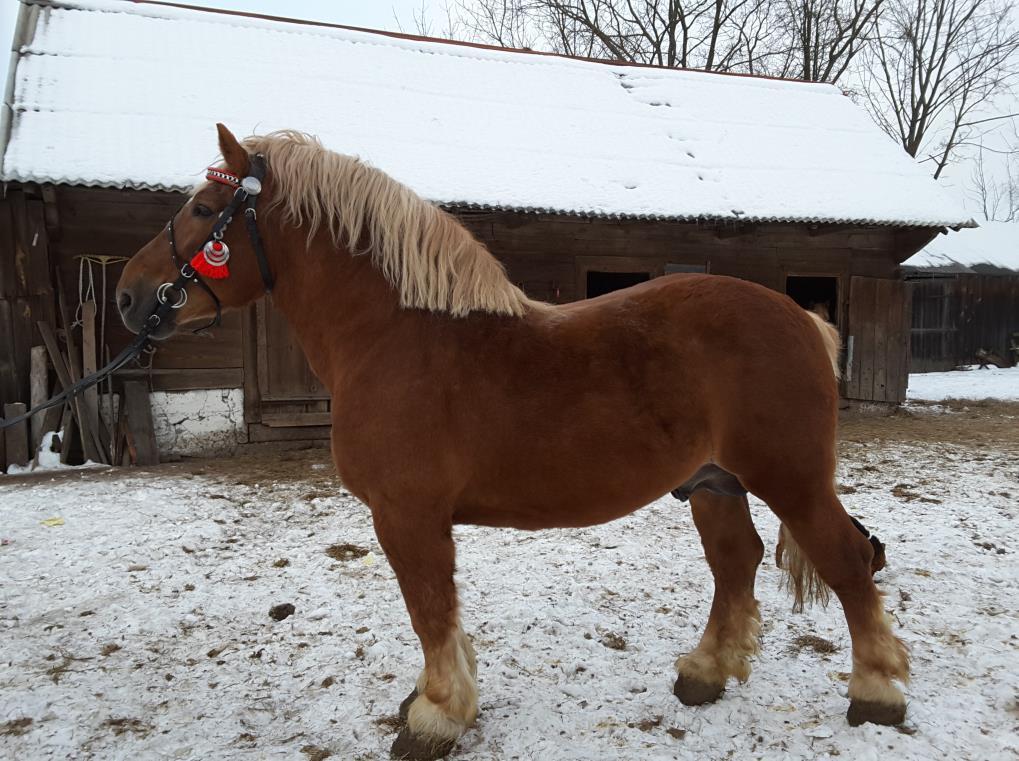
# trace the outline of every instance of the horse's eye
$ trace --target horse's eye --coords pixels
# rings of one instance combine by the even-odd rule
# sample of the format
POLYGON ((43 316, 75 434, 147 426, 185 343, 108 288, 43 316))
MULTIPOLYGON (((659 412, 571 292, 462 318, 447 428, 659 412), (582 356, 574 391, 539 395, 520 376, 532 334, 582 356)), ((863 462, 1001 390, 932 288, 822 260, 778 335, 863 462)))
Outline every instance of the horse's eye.
POLYGON ((206 206, 201 204, 196 204, 193 209, 193 215, 199 217, 209 217, 213 216, 214 212, 206 206))

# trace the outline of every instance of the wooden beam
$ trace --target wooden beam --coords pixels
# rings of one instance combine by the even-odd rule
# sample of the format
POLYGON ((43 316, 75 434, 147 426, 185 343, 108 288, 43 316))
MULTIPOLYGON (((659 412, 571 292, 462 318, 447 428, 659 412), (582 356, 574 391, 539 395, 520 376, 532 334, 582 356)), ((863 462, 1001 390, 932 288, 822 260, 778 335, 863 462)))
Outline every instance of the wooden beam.
POLYGON ((755 223, 738 222, 726 223, 720 222, 713 227, 714 237, 720 240, 746 236, 756 233, 759 226, 755 223))
POLYGON ((870 232, 877 228, 873 225, 869 225, 849 223, 815 223, 806 226, 808 236, 814 238, 837 234, 845 234, 857 232, 870 232))
POLYGON ((898 231, 895 236, 895 260, 899 263, 904 261, 927 245, 941 233, 947 233, 947 228, 911 228, 898 231))
MULTIPOLYGON (((4 434, 7 465, 27 466, 29 459, 28 436, 28 421, 23 421, 5 429, 4 434)), ((3 406, 5 419, 10 419, 24 414, 28 407, 23 403, 8 403, 3 406)))
MULTIPOLYGON (((69 388, 73 383, 71 372, 60 351, 56 337, 50 325, 44 321, 37 324, 45 344, 62 390, 69 388)), ((81 444, 86 457, 96 462, 107 462, 102 457, 98 440, 93 437, 93 433, 87 430, 87 417, 83 401, 80 396, 74 396, 70 401, 78 431, 81 436, 81 444)), ((69 445, 67 432, 65 429, 65 439, 63 443, 62 462, 69 445)))
MULTIPOLYGON (((78 407, 78 424, 81 431, 83 448, 88 459, 98 463, 109 464, 104 445, 98 429, 92 425, 92 419, 98 419, 98 410, 93 410, 88 397, 76 396, 78 407)), ((77 383, 82 377, 79 351, 73 337, 73 330, 62 281, 57 278, 58 305, 64 329, 64 333, 67 350, 67 365, 71 383, 77 383)))
POLYGON ((61 434, 61 441, 60 460, 61 464, 68 464, 74 449, 74 442, 80 438, 80 432, 77 427, 76 416, 72 405, 64 404, 63 413, 60 426, 61 434))
POLYGON ((263 414, 261 421, 263 425, 273 428, 288 427, 327 426, 331 425, 331 412, 309 412, 307 413, 287 413, 263 414))
MULTIPOLYGON (((97 371, 96 322, 96 305, 94 301, 87 301, 82 304, 82 377, 86 376, 97 371)), ((104 454, 109 452, 109 438, 106 434, 105 425, 99 414, 99 396, 97 387, 93 386, 83 392, 87 414, 89 415, 88 425, 98 433, 104 454)))
MULTIPOLYGON (((30 404, 33 409, 46 400, 48 393, 48 365, 45 345, 32 346, 31 353, 30 398, 30 404)), ((31 448, 33 453, 37 452, 44 433, 43 425, 46 417, 44 411, 34 415, 31 419, 31 448)))
POLYGON ((124 406, 127 417, 129 447, 132 442, 137 453, 135 464, 140 465, 154 465, 159 463, 158 447, 156 443, 148 390, 145 384, 139 381, 126 381, 124 385, 124 406))

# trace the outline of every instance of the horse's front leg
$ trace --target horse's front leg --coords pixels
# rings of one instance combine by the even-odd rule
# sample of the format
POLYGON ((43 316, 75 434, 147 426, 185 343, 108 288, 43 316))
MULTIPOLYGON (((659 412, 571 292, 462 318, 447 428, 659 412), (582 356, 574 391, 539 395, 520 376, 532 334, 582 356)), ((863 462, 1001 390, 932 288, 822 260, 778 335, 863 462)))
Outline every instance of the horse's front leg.
POLYGON ((455 551, 448 514, 373 506, 373 517, 377 536, 397 576, 414 629, 422 644, 425 665, 414 690, 401 708, 407 722, 390 749, 394 759, 436 760, 449 753, 462 733, 474 723, 477 713, 476 663, 473 647, 460 626, 456 588, 454 582, 455 551))

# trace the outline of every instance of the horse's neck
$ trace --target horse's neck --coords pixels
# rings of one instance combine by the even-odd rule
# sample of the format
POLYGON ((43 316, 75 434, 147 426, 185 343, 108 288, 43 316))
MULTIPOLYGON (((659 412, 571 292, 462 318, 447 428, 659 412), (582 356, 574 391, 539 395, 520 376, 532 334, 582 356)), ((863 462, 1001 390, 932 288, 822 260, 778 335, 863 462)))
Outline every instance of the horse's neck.
POLYGON ((328 387, 332 386, 333 374, 374 343, 401 315, 397 294, 373 264, 369 255, 351 256, 344 250, 337 250, 327 236, 319 235, 307 250, 294 239, 290 244, 278 243, 286 252, 286 261, 277 266, 273 302, 288 320, 317 376, 328 387))

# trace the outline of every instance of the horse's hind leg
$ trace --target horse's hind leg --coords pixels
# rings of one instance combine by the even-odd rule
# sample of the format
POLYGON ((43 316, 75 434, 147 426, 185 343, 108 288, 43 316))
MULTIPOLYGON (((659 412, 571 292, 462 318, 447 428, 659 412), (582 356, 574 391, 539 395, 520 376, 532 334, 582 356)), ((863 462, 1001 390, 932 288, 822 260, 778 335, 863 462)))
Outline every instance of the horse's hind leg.
POLYGON ((848 691, 851 703, 847 718, 852 726, 863 723, 898 724, 905 718, 905 699, 892 680, 907 681, 909 668, 907 651, 901 641, 892 633, 871 573, 871 563, 874 551, 870 542, 855 526, 839 502, 829 477, 822 482, 786 477, 783 483, 748 484, 757 495, 765 500, 782 521, 796 546, 785 546, 785 553, 803 554, 808 562, 787 563, 798 597, 818 588, 806 576, 816 571, 822 581, 836 593, 843 607, 853 644, 853 669, 848 691))
POLYGON ((460 626, 456 589, 453 578, 455 553, 450 524, 435 518, 428 512, 388 511, 373 505, 373 515, 377 536, 396 574, 416 633, 424 651, 425 667, 417 681, 415 689, 401 707, 407 723, 392 745, 393 759, 435 760, 448 754, 463 731, 474 723, 477 713, 476 665, 473 646, 460 626))
POLYGON ((750 658, 757 652, 760 621, 754 590, 756 571, 763 557, 764 546, 753 525, 746 496, 729 496, 698 489, 690 497, 692 512, 714 580, 715 588, 709 619, 699 644, 692 652, 679 658, 676 664, 678 675, 673 691, 685 705, 698 705, 717 700, 730 676, 745 682, 750 673, 750 658))

